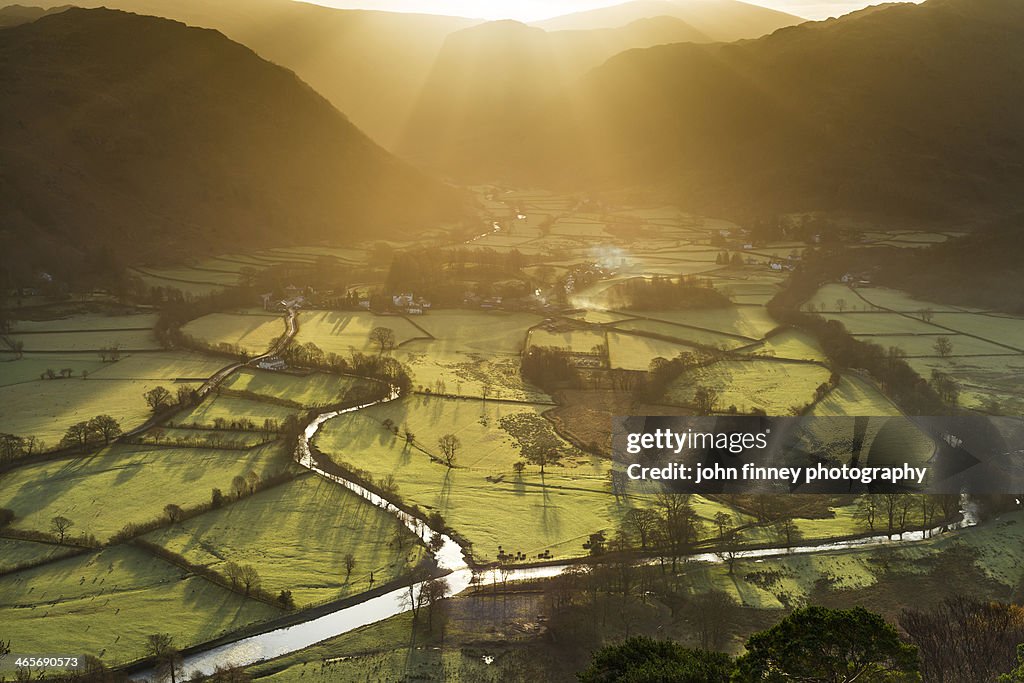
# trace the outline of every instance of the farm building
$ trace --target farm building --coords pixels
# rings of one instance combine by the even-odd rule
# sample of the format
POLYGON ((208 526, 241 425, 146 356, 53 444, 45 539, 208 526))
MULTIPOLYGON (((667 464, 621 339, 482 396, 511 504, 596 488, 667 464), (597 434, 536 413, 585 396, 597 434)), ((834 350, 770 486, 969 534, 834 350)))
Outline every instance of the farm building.
POLYGON ((275 371, 283 370, 287 368, 286 362, 282 359, 278 357, 269 357, 259 361, 256 366, 261 369, 275 371))

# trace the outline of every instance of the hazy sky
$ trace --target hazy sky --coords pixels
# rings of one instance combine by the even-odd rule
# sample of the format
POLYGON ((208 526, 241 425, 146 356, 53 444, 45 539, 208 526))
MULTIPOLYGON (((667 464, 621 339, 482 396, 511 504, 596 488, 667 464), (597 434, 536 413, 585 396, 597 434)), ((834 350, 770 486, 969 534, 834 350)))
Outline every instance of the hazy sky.
MULTIPOLYGON (((510 18, 522 21, 532 21, 603 6, 618 4, 625 0, 306 0, 333 7, 377 9, 391 11, 405 11, 496 19, 510 18)), ((822 19, 843 14, 875 4, 883 0, 745 0, 750 3, 761 5, 811 19, 822 19)))

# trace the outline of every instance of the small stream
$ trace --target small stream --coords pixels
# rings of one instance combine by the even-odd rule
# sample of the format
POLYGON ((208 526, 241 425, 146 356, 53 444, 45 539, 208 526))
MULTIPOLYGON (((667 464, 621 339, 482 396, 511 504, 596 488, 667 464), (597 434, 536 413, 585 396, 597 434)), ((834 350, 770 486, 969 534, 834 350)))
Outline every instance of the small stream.
MULTIPOLYGON (((407 600, 409 589, 405 587, 300 623, 248 637, 184 657, 183 670, 188 677, 196 670, 209 675, 219 666, 246 666, 295 652, 325 640, 409 611, 407 600)), ((353 412, 396 399, 398 395, 394 390, 388 397, 368 404, 321 414, 308 425, 299 439, 296 459, 299 464, 323 477, 341 485, 397 518, 427 544, 435 533, 425 523, 360 485, 317 468, 309 446, 322 425, 340 415, 353 412)), ((923 531, 906 532, 899 539, 891 539, 884 534, 817 545, 799 546, 787 550, 776 548, 744 550, 737 553, 738 558, 762 558, 833 551, 890 543, 903 543, 920 541, 939 531, 935 529, 927 534, 923 531)), ((443 544, 433 557, 440 569, 446 572, 451 595, 457 595, 472 586, 475 572, 469 567, 462 547, 449 535, 442 535, 443 544)), ((500 578, 496 569, 478 571, 475 578, 479 584, 555 577, 573 565, 569 563, 530 568, 513 569, 500 578)), ((712 552, 688 556, 689 561, 719 563, 723 560, 712 552)), ((973 526, 977 521, 968 509, 962 522, 947 526, 952 529, 973 526)), ((155 671, 147 670, 136 675, 136 679, 156 681, 155 671)), ((656 564, 659 560, 647 560, 647 564, 656 564)), ((420 583, 413 587, 418 591, 420 583)))

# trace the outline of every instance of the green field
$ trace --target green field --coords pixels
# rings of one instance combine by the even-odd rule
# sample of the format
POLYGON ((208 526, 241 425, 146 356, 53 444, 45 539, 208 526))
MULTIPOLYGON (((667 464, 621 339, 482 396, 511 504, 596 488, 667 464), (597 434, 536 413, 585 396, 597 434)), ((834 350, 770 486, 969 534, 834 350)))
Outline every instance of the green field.
POLYGON ((716 406, 716 410, 723 410, 734 405, 742 414, 760 408, 770 415, 788 415, 792 407, 801 407, 813 400, 815 389, 829 380, 830 372, 821 365, 780 361, 753 360, 749 361, 720 361, 708 366, 684 372, 668 389, 667 397, 670 402, 686 405, 692 402, 695 388, 700 385, 716 389, 720 392, 716 406))
POLYGON ((290 589, 298 606, 369 590, 371 571, 376 586, 397 577, 421 559, 425 551, 412 534, 398 524, 393 517, 340 486, 314 475, 305 475, 287 484, 264 491, 223 508, 148 535, 147 539, 185 556, 191 562, 221 569, 227 561, 257 567, 264 588, 275 594, 290 589), (357 559, 351 575, 346 581, 344 557, 349 552, 357 559), (402 550, 392 539, 400 527, 404 538, 402 550))
POLYGON ((842 285, 832 284, 822 288, 815 297, 820 303, 839 296, 860 294, 873 303, 895 310, 911 311, 907 314, 884 312, 858 313, 825 313, 827 318, 841 321, 849 331, 863 341, 874 343, 886 348, 895 346, 908 356, 908 362, 922 377, 929 379, 934 371, 945 373, 955 380, 960 389, 959 404, 973 408, 990 408, 995 405, 1001 413, 1012 414, 1024 409, 1024 395, 1020 390, 1019 378, 1024 366, 1024 318, 973 311, 916 300, 899 291, 874 288, 849 289, 842 285), (945 337, 953 344, 949 357, 941 358, 934 346, 938 337, 945 337), (918 311, 929 308, 932 312, 927 323, 918 311))
POLYGON ((756 355, 764 355, 776 358, 822 362, 827 360, 825 353, 815 339, 806 333, 793 329, 787 329, 770 336, 761 344, 751 348, 750 352, 756 355))
POLYGON ((607 334, 610 364, 611 368, 620 368, 628 370, 643 371, 648 370, 651 361, 658 357, 673 359, 681 353, 694 351, 693 347, 653 338, 610 331, 607 334))
MULTIPOLYGON (((98 378, 83 379, 77 377, 72 379, 39 380, 8 386, 0 386, 0 431, 21 436, 36 436, 51 446, 57 445, 69 426, 100 414, 109 414, 119 421, 125 430, 141 425, 150 417, 151 412, 143 397, 144 393, 159 385, 168 386, 172 391, 178 386, 167 380, 104 379, 98 378)), ((198 387, 198 382, 187 386, 198 387)))
POLYGON ((518 405, 476 401, 443 399, 418 396, 344 415, 325 424, 316 445, 336 459, 371 472, 376 479, 392 474, 405 501, 441 512, 452 527, 474 543, 474 555, 479 559, 494 559, 500 544, 508 551, 522 551, 531 557, 548 548, 559 558, 586 554, 581 544, 591 532, 612 528, 621 512, 607 488, 608 462, 579 453, 562 459, 562 466, 548 466, 542 478, 537 466, 529 465, 520 477, 511 467, 522 456, 511 435, 500 425, 502 416, 538 415, 546 406, 518 405), (381 424, 386 418, 414 432, 417 444, 431 453, 438 453, 437 438, 446 433, 455 433, 464 445, 452 471, 417 449, 406 447, 405 440, 386 431, 381 424))
POLYGON ((637 319, 615 324, 614 329, 626 332, 640 332, 667 338, 681 342, 720 349, 732 350, 755 343, 756 340, 729 336, 714 331, 695 328, 668 322, 645 319, 637 319))
POLYGON ((176 350, 157 353, 133 354, 124 355, 118 362, 102 364, 101 368, 89 375, 93 379, 104 379, 162 380, 168 382, 191 380, 203 380, 215 374, 228 363, 225 359, 193 352, 176 350))
POLYGON ((844 374, 838 385, 820 402, 815 406, 811 414, 817 416, 893 416, 901 414, 898 408, 887 398, 868 380, 855 373, 844 374))
POLYGON ((935 347, 936 342, 939 337, 946 337, 952 345, 951 357, 990 356, 994 355, 1007 356, 1013 354, 1012 350, 980 339, 954 333, 943 333, 940 329, 938 333, 927 335, 902 335, 896 334, 877 337, 857 337, 860 339, 877 344, 886 348, 893 346, 897 347, 910 357, 938 357, 939 354, 935 347))
POLYGON ((849 333, 853 335, 879 335, 881 339, 877 343, 885 345, 885 335, 929 335, 942 334, 943 330, 914 317, 902 314, 882 312, 846 312, 823 314, 827 319, 841 322, 849 333))
POLYGON ((62 332, 43 332, 28 334, 9 334, 12 343, 22 343, 25 352, 55 352, 97 351, 101 349, 116 347, 123 351, 146 350, 154 350, 162 348, 150 328, 135 330, 97 330, 62 332))
POLYGON ((374 386, 370 381, 355 377, 315 372, 304 374, 294 374, 264 371, 250 368, 242 368, 229 376, 221 386, 225 390, 249 392, 263 397, 294 402, 306 407, 334 405, 343 402, 348 392, 361 388, 367 391, 374 386))
POLYGON ((769 332, 778 327, 778 323, 774 321, 764 308, 755 306, 737 306, 727 308, 672 311, 636 311, 635 314, 647 319, 673 323, 677 325, 694 327, 753 340, 760 340, 769 332))
POLYGON ((152 329, 156 323, 157 315, 153 313, 140 312, 126 315, 107 315, 95 313, 82 313, 60 317, 49 318, 41 320, 19 320, 13 321, 12 332, 17 333, 42 332, 93 331, 135 329, 152 329))
POLYGON ((1024 318, 987 314, 943 313, 936 313, 932 321, 934 325, 955 330, 962 333, 973 335, 1018 351, 1024 351, 1024 318))
POLYGON ((959 307, 940 304, 914 298, 902 291, 884 288, 859 287, 853 292, 854 296, 875 306, 897 312, 916 314, 923 310, 930 310, 934 312, 955 311, 966 310, 959 307))
POLYGON ((145 636, 155 633, 170 633, 178 647, 205 641, 253 622, 265 620, 281 614, 277 609, 231 592, 132 547, 118 546, 96 553, 62 560, 0 578, 0 609, 3 615, 4 636, 17 652, 51 652, 57 643, 64 653, 87 653, 102 657, 107 664, 130 661, 145 656, 145 636))
POLYGON ((380 316, 367 312, 303 312, 299 317, 299 331, 295 342, 300 344, 312 342, 326 353, 332 353, 347 356, 351 349, 363 352, 378 352, 379 348, 370 340, 370 334, 373 329, 379 327, 392 329, 397 345, 414 338, 428 336, 402 316, 380 316))
POLYGON ((168 424, 172 426, 186 426, 215 427, 217 419, 223 419, 229 423, 246 419, 251 420, 258 428, 268 419, 280 422, 291 415, 295 415, 300 411, 290 406, 230 396, 209 395, 198 405, 186 411, 176 414, 168 424))
POLYGON ((6 571, 16 567, 49 561, 62 557, 74 552, 73 548, 55 544, 0 537, 0 571, 6 571))
POLYGON ((572 353, 593 354, 595 347, 604 347, 606 343, 604 331, 591 329, 570 329, 562 331, 551 331, 541 328, 531 330, 527 344, 528 347, 551 347, 564 349, 572 353))
POLYGON ((21 467, 6 474, 0 482, 0 507, 12 509, 16 516, 13 527, 49 532, 51 518, 61 515, 75 522, 69 534, 93 534, 103 542, 130 522, 147 522, 163 515, 164 506, 171 503, 187 508, 209 501, 211 489, 217 487, 229 493, 233 477, 254 471, 261 476, 278 472, 289 466, 290 461, 279 442, 247 450, 232 450, 114 445, 94 455, 21 467))
POLYGON ((518 313, 482 310, 439 310, 415 319, 416 325, 422 328, 434 338, 435 347, 443 352, 460 351, 474 351, 488 353, 518 353, 522 351, 528 329, 540 322, 543 318, 531 313, 518 313))
POLYGON ((539 315, 482 310, 439 310, 415 319, 416 324, 430 335, 432 339, 417 339, 404 344, 393 355, 410 368, 415 386, 435 391, 439 381, 447 393, 481 398, 486 388, 489 397, 532 401, 549 399, 543 393, 525 384, 520 375, 520 356, 530 327, 541 320, 539 315))
POLYGON ((269 315, 260 310, 248 313, 213 313, 191 321, 182 328, 183 333, 214 346, 221 344, 236 345, 251 355, 264 354, 275 340, 285 333, 285 326, 283 318, 269 315))
POLYGON ((25 436, 33 435, 55 446, 71 424, 105 413, 118 419, 125 431, 142 423, 151 415, 142 394, 156 386, 164 386, 173 392, 184 382, 193 388, 224 366, 224 360, 184 351, 162 351, 153 353, 126 354, 116 362, 102 362, 97 354, 27 354, 20 360, 11 359, 0 362, 0 431, 25 436), (40 379, 40 375, 50 368, 57 374, 64 368, 72 369, 72 378, 40 379), (88 372, 88 379, 82 379, 82 371, 88 372))
POLYGON ((19 359, 14 353, 0 353, 0 386, 6 386, 25 382, 40 381, 43 374, 50 370, 59 375, 62 369, 70 369, 74 378, 80 378, 83 372, 90 374, 106 366, 96 353, 80 353, 58 354, 42 353, 38 354, 26 353, 19 359))

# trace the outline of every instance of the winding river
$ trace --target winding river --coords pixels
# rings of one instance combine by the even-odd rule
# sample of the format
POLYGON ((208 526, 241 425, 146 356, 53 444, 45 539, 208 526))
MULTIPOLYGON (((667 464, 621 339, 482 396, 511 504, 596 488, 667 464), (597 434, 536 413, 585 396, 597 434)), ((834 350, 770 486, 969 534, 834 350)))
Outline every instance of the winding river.
MULTIPOLYGON (((295 652, 325 640, 408 611, 408 586, 317 617, 185 656, 183 670, 189 676, 196 670, 209 675, 219 666, 245 666, 295 652)), ((340 415, 357 411, 399 398, 393 390, 385 399, 350 408, 321 414, 308 424, 299 439, 296 455, 296 462, 319 475, 341 485, 397 518, 426 543, 435 533, 425 523, 360 485, 319 468, 310 450, 310 444, 322 425, 340 415)), ((785 550, 774 548, 739 551, 739 558, 760 558, 841 550, 881 544, 920 541, 933 532, 905 532, 900 539, 892 540, 886 534, 811 546, 800 546, 785 550)), ((474 581, 474 572, 467 563, 463 549, 453 538, 442 534, 442 544, 433 557, 439 568, 446 573, 451 596, 464 592, 474 581)), ((513 569, 500 579, 494 569, 475 572, 477 581, 484 584, 499 580, 508 581, 555 577, 574 565, 562 564, 530 568, 513 569)), ((688 557, 692 561, 714 563, 723 561, 712 552, 688 557)), ((149 670, 136 674, 136 679, 156 681, 155 671, 149 670)), ((963 521, 950 527, 957 528, 974 525, 973 515, 965 514, 963 521)))

